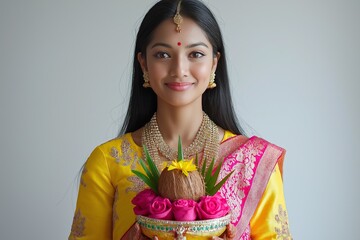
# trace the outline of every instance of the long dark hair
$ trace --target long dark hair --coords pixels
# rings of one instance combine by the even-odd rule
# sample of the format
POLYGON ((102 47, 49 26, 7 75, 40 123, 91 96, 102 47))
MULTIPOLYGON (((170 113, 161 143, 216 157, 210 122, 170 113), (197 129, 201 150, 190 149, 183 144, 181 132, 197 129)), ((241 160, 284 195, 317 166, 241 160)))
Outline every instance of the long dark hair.
MULTIPOLYGON (((236 134, 242 134, 244 133, 239 124, 233 106, 230 92, 225 51, 222 36, 219 26, 212 12, 199 0, 182 0, 180 14, 191 19, 203 30, 212 46, 215 54, 219 52, 221 56, 218 62, 216 70, 215 88, 206 90, 202 97, 202 103, 203 111, 219 126, 236 134)), ((157 108, 157 99, 156 95, 151 88, 145 88, 142 86, 143 82, 143 73, 140 64, 137 59, 137 55, 140 51, 145 58, 146 49, 152 38, 152 34, 156 27, 166 19, 173 18, 176 12, 178 1, 170 0, 161 0, 154 5, 146 14, 138 30, 135 49, 133 62, 132 87, 128 110, 122 127, 120 131, 119 136, 125 133, 132 132, 144 126, 151 118, 157 108)))

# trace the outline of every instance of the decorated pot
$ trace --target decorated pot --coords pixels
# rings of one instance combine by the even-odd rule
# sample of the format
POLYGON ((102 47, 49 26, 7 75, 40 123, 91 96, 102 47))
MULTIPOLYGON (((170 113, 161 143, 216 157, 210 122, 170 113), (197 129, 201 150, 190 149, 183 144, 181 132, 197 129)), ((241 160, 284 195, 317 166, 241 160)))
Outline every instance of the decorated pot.
POLYGON ((225 232, 226 226, 230 223, 231 219, 231 215, 229 214, 224 217, 206 220, 190 221, 181 221, 161 220, 138 215, 137 217, 137 221, 140 226, 142 233, 146 236, 152 239, 155 235, 161 240, 189 240, 196 239, 201 240, 212 239, 213 236, 219 236, 225 232))

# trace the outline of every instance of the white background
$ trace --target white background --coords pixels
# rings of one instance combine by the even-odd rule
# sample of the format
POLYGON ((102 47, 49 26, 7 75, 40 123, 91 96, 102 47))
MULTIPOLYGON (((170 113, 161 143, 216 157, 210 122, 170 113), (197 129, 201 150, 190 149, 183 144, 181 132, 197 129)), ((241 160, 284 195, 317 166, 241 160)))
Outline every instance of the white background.
MULTIPOLYGON (((142 17, 153 1, 145 0, 125 1, 61 0, 0 0, 0 195, 0 239, 8 240, 31 239, 66 239, 70 230, 77 192, 77 176, 82 165, 95 146, 116 136, 126 110, 130 87, 130 71, 136 30, 142 17)), ((359 167, 360 121, 360 2, 355 0, 310 0, 296 1, 275 0, 271 1, 207 0, 206 2, 218 18, 225 40, 236 110, 248 129, 250 135, 255 134, 286 148, 287 154, 284 168, 285 191, 293 239, 359 239, 360 207, 359 167)))

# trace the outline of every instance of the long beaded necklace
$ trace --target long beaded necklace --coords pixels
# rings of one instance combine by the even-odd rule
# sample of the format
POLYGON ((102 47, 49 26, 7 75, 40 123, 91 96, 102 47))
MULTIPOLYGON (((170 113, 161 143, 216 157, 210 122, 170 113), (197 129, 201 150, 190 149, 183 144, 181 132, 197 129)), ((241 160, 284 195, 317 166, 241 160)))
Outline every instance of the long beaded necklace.
MULTIPOLYGON (((202 122, 193 142, 187 147, 183 149, 183 154, 185 159, 189 159, 197 154, 203 153, 203 158, 208 160, 213 158, 217 158, 219 148, 218 133, 218 129, 215 123, 203 112, 203 117, 202 122)), ((145 126, 142 135, 142 144, 145 145, 158 168, 161 169, 162 163, 159 153, 169 161, 177 159, 177 150, 172 149, 164 140, 158 126, 155 112, 151 119, 145 126)))

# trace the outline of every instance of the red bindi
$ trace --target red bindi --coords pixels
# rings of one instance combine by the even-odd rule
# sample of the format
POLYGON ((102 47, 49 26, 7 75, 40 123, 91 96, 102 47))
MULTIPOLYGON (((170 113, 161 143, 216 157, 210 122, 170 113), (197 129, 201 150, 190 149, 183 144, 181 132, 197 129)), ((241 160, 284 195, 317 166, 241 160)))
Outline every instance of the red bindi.
POLYGON ((182 46, 180 45, 183 43, 179 42, 177 44, 178 46, 182 46))

